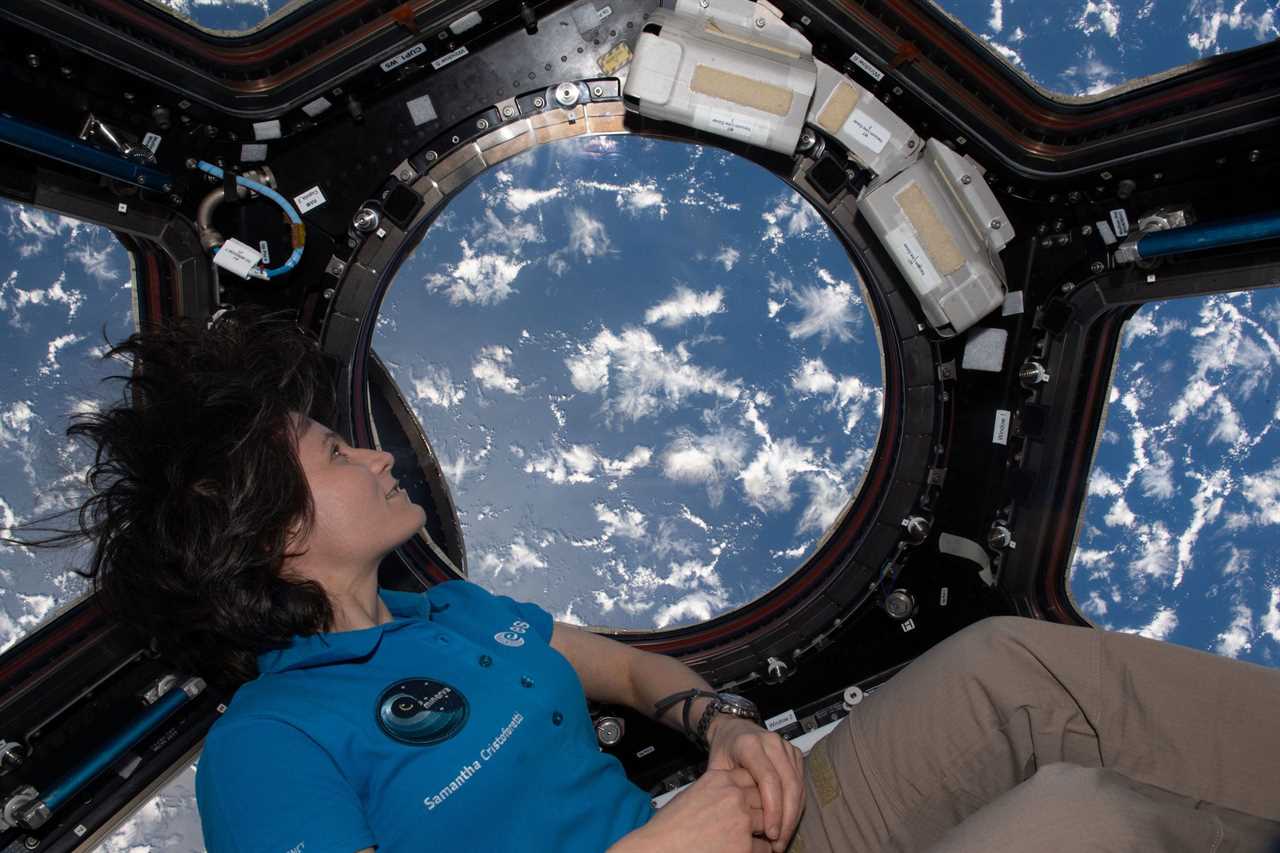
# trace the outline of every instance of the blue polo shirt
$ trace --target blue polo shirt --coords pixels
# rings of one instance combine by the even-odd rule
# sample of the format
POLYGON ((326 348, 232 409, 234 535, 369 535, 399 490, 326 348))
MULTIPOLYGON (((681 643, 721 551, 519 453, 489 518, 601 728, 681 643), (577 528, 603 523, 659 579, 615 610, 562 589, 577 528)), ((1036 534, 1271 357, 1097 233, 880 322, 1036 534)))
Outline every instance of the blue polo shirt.
POLYGON ((371 846, 383 852, 447 850, 600 853, 654 814, 648 794, 628 780, 619 761, 599 750, 581 682, 570 663, 550 646, 553 618, 538 606, 495 595, 468 581, 449 581, 419 595, 378 589, 394 619, 386 624, 360 630, 295 637, 291 647, 259 656, 260 677, 242 686, 208 733, 197 768, 196 791, 206 848, 213 853, 351 853, 371 846))

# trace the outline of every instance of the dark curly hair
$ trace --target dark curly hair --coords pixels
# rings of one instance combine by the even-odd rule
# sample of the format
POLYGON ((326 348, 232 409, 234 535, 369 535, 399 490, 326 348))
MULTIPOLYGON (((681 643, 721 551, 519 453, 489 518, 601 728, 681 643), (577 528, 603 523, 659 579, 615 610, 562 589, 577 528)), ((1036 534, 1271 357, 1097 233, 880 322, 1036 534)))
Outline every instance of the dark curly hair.
MULTIPOLYGON (((131 375, 110 377, 124 382, 122 400, 108 409, 74 416, 66 435, 94 445, 94 461, 86 476, 92 494, 78 509, 78 530, 20 544, 59 545, 87 537, 93 543, 89 568, 75 573, 92 580, 94 594, 104 609, 165 655, 217 687, 230 690, 258 676, 257 655, 288 646, 292 636, 329 630, 334 616, 325 590, 316 582, 281 576, 291 533, 306 533, 315 519, 312 498, 296 448, 301 412, 331 426, 334 403, 333 384, 316 342, 297 327, 293 313, 240 308, 225 311, 212 322, 185 319, 150 325, 110 348, 103 358, 119 358, 132 366, 131 375)), ((26 530, 57 530, 27 525, 26 530)))

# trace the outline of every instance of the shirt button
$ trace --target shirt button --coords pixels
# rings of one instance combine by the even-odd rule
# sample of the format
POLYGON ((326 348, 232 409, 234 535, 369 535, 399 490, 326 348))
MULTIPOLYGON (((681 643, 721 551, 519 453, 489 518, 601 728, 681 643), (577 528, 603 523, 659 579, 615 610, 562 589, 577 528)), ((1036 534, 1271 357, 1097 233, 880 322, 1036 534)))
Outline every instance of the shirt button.
POLYGON ((534 686, 534 682, 530 677, 526 675, 522 675, 520 679, 521 685, 526 688, 530 688, 534 686))
POLYGON ((486 668, 490 667, 493 662, 491 657, 487 655, 481 655, 478 660, 480 666, 486 668))
POLYGON ((553 725, 559 726, 563 721, 563 715, 560 711, 556 711, 552 714, 551 718, 553 725))

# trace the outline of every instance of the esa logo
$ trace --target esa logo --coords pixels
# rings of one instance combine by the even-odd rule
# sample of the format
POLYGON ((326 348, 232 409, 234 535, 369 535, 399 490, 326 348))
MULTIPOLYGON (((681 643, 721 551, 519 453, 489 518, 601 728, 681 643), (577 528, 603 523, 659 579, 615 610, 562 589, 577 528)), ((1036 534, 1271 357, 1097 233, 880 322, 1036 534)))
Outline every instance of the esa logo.
POLYGON ((517 619, 508 630, 496 633, 494 637, 497 642, 510 647, 518 647, 523 645, 525 641, 522 635, 529 630, 531 624, 517 619))

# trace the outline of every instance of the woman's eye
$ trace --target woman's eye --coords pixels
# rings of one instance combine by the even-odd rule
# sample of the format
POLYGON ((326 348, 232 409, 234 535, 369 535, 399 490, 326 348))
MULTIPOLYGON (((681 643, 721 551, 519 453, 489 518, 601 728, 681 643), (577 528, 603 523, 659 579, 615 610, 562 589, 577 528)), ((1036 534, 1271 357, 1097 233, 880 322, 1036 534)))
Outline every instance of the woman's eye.
POLYGON ((340 455, 339 448, 337 444, 333 444, 331 448, 331 459, 336 457, 340 455))

